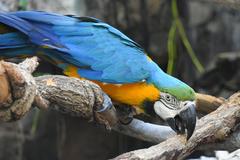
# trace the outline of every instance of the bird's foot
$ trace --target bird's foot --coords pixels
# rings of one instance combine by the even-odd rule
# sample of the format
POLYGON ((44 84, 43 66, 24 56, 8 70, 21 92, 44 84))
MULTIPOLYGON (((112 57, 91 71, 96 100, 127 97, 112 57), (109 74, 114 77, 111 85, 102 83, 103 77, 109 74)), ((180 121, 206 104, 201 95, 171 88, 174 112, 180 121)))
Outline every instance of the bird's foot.
POLYGON ((99 113, 104 112, 111 109, 113 106, 112 102, 108 95, 104 94, 103 97, 104 101, 103 99, 103 103, 102 106, 97 108, 95 111, 95 112, 99 113))
POLYGON ((117 108, 118 112, 119 122, 124 125, 127 125, 131 123, 133 119, 133 117, 135 114, 135 113, 134 109, 130 106, 123 105, 119 105, 117 108))
POLYGON ((111 99, 107 96, 109 95, 104 94, 103 97, 103 103, 100 107, 96 107, 96 109, 94 111, 94 120, 100 124, 102 124, 109 130, 118 122, 118 118, 116 110, 112 103, 111 99))

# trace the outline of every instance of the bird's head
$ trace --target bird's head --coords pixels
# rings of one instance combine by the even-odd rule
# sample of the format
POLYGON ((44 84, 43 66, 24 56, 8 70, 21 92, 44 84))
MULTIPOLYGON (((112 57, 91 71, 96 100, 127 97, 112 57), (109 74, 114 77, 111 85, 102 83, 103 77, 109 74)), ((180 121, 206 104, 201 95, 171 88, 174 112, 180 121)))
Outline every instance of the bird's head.
POLYGON ((187 133, 187 139, 189 139, 193 133, 195 128, 196 123, 195 98, 195 93, 193 89, 183 82, 167 74, 162 72, 161 74, 154 74, 158 77, 155 77, 152 81, 155 86, 160 90, 160 95, 158 100, 154 102, 153 107, 155 112, 159 117, 165 121, 167 121, 170 127, 175 131, 182 134, 187 133))
POLYGON ((162 92, 158 101, 155 101, 153 106, 154 108, 155 113, 165 121, 167 121, 169 125, 172 129, 178 133, 182 134, 187 133, 187 139, 189 139, 193 133, 195 128, 196 121, 196 117, 195 104, 193 101, 180 101, 175 98, 175 97, 168 93, 164 93, 162 92))

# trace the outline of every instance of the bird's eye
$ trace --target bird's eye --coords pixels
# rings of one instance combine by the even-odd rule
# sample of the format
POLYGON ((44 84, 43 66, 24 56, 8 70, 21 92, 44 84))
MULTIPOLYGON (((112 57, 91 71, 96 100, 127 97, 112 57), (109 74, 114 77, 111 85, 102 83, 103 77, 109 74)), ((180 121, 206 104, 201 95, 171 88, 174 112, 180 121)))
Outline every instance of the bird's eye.
POLYGON ((171 99, 169 95, 166 95, 166 99, 167 101, 171 101, 171 99))
POLYGON ((176 110, 179 109, 180 105, 179 107, 179 101, 173 96, 169 94, 165 93, 161 95, 160 102, 162 103, 168 108, 172 110, 176 110))

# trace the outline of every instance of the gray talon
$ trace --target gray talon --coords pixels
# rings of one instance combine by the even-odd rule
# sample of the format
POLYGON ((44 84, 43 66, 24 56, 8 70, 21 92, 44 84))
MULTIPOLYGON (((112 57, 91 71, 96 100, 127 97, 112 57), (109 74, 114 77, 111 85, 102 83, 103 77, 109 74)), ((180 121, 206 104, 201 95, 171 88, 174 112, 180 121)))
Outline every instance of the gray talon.
POLYGON ((101 113, 99 112, 103 112, 112 108, 113 105, 111 100, 108 95, 107 96, 104 92, 103 98, 104 96, 104 101, 100 109, 96 110, 96 112, 101 113))

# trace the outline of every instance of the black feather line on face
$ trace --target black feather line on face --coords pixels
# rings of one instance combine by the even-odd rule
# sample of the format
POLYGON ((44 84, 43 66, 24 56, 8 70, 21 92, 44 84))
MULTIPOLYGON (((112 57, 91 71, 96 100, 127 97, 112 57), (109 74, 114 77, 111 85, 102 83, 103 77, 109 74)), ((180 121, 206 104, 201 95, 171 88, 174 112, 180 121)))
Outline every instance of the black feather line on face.
POLYGON ((142 105, 142 108, 146 114, 151 115, 151 116, 156 115, 155 111, 154 110, 154 104, 155 102, 154 101, 146 100, 145 100, 142 105))

